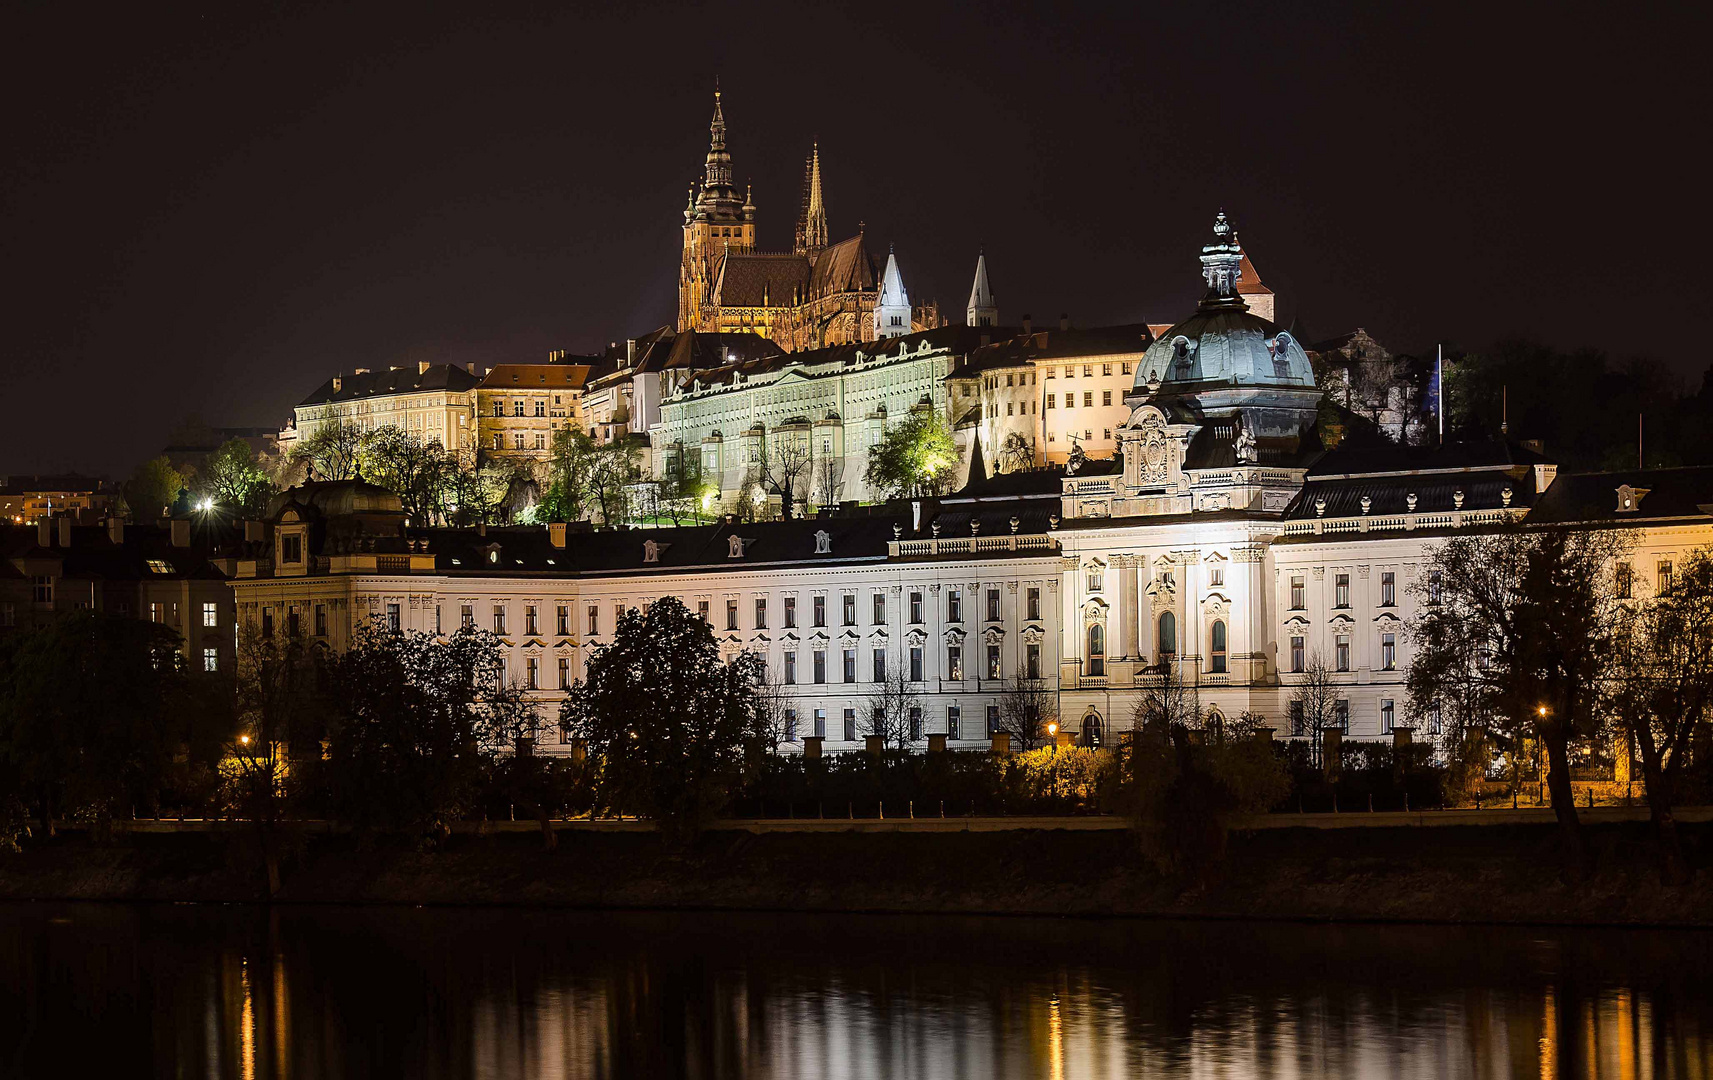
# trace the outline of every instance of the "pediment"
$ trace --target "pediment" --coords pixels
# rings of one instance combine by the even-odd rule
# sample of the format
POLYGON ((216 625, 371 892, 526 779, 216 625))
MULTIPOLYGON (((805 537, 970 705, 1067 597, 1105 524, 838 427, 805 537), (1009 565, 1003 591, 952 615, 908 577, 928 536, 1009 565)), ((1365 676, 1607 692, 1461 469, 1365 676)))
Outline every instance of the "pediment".
POLYGON ((967 635, 965 631, 959 628, 954 627, 946 630, 943 635, 945 641, 951 645, 960 645, 964 640, 967 635))
POLYGON ((986 644, 993 645, 998 645, 1003 643, 1005 635, 1005 631, 998 627, 991 627, 983 632, 983 638, 986 644))
POLYGON ((1027 644, 1042 644, 1047 636, 1041 627, 1031 625, 1024 628, 1020 633, 1022 640, 1027 644))
POLYGON ((1311 625, 1309 621, 1305 616, 1298 614, 1291 617, 1285 620, 1282 625, 1286 627, 1293 628, 1305 629, 1311 625))

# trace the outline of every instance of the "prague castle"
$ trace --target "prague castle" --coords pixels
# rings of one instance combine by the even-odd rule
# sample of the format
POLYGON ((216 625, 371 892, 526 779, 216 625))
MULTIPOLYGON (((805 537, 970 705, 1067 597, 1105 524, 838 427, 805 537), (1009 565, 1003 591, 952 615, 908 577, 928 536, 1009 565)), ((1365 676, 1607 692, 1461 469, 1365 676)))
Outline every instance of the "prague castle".
POLYGON ((757 208, 748 189, 740 199, 734 180, 720 95, 716 90, 709 146, 700 183, 692 188, 683 215, 683 245, 679 287, 678 332, 751 332, 770 339, 789 352, 871 341, 940 325, 934 306, 911 307, 895 258, 889 255, 884 271, 878 270, 862 233, 830 244, 818 147, 812 148, 805 164, 802 201, 792 251, 764 252, 757 244, 757 208))

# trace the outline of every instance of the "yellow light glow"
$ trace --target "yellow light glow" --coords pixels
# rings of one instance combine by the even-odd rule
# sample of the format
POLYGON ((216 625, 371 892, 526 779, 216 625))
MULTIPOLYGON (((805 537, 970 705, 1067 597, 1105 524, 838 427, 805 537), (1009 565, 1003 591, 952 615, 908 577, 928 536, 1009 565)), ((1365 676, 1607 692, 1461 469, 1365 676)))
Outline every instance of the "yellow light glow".
POLYGON ((243 735, 240 739, 241 744, 248 746, 251 738, 247 735, 243 735))

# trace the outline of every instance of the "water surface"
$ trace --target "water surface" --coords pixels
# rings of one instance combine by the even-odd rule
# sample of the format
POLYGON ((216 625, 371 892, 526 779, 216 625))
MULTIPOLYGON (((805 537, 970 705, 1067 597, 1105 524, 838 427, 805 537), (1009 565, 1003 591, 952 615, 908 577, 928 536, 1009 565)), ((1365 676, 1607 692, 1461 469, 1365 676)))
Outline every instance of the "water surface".
POLYGON ((1713 1077, 1713 934, 1677 932, 768 914, 590 913, 524 909, 298 908, 90 905, 0 905, 0 1076, 701 1078, 1292 1077, 1713 1077))

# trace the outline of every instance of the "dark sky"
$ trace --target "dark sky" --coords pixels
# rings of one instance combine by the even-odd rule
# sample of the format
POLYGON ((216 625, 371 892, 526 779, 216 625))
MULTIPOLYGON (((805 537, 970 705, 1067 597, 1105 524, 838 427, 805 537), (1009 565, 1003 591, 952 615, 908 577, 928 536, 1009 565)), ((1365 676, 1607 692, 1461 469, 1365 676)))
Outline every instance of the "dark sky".
POLYGON ((0 214, 6 388, 0 420, 0 473, 76 468, 125 474, 188 415, 225 425, 275 425, 330 373, 422 359, 488 363, 591 350, 672 319, 684 189, 701 167, 715 75, 721 79, 737 178, 753 180, 764 248, 790 246, 803 154, 819 138, 833 238, 863 222, 878 251, 895 244, 909 291, 961 319, 977 248, 985 244, 1004 320, 1175 321, 1200 295, 1194 255, 1223 205, 1281 306, 1313 338, 1363 325, 1398 351, 1481 345, 1510 334, 1657 356, 1699 381, 1713 291, 1703 273, 1708 81, 1700 34, 1660 6, 1373 4, 968 4, 596 5, 505 11, 494 5, 333 8, 253 4, 13 5, 8 11, 0 214))

